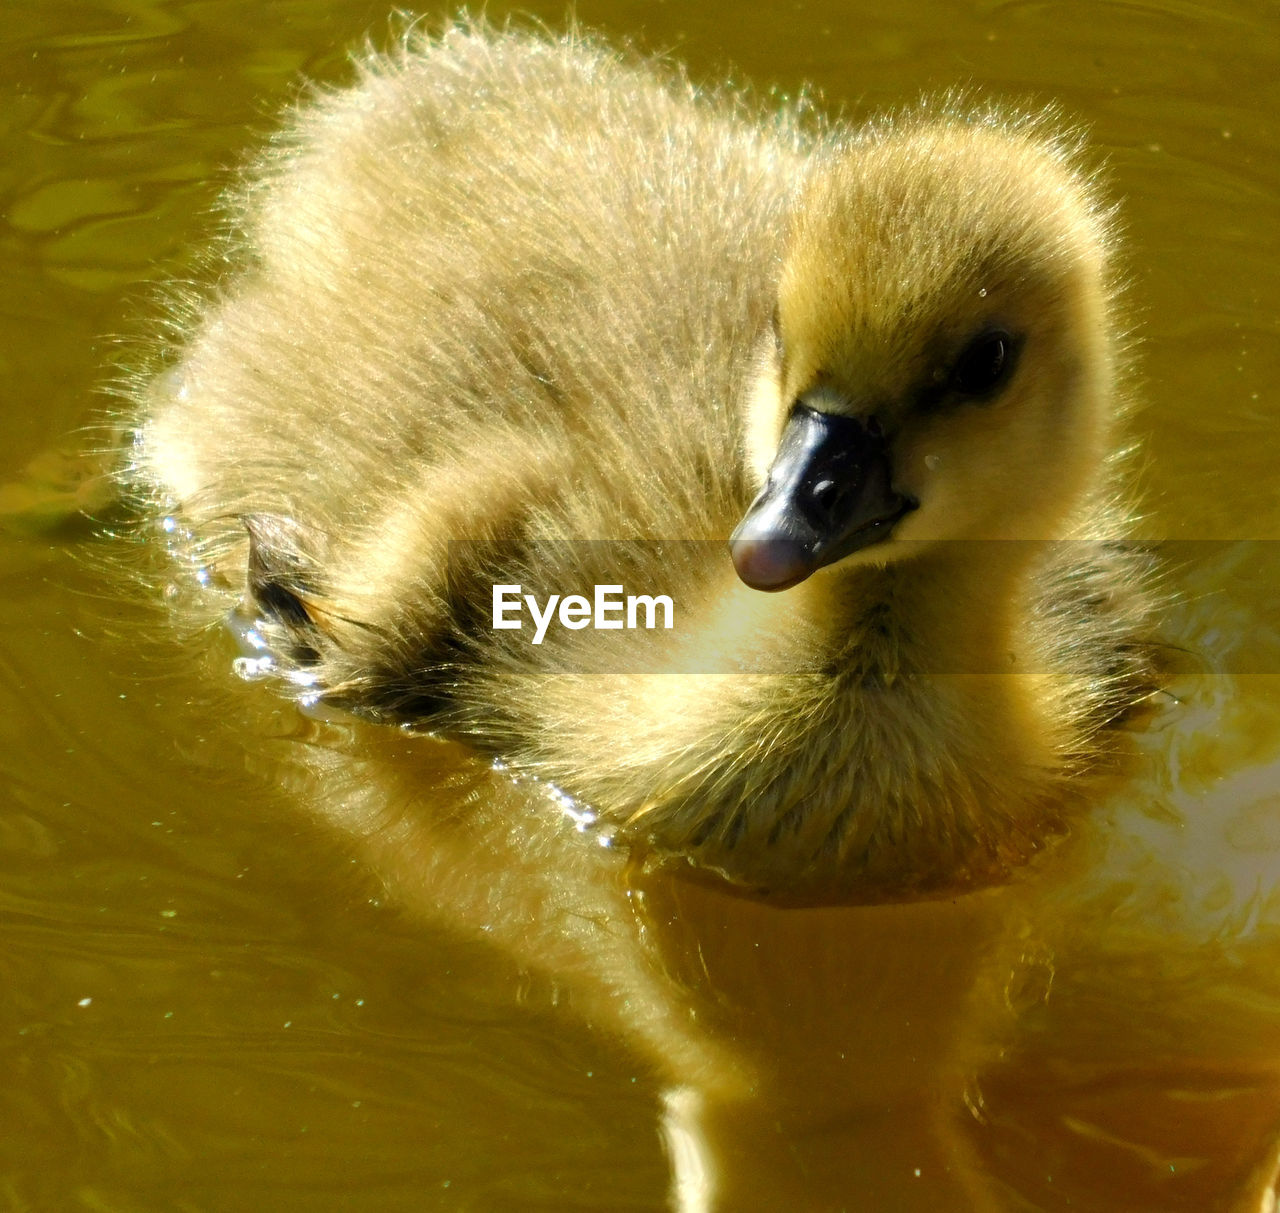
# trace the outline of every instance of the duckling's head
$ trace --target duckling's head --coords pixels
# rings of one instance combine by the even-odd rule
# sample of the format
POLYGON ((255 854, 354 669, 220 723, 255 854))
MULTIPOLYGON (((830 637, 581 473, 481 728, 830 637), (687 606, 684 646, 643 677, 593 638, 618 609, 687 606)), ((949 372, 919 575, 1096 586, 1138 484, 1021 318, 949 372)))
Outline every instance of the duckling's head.
POLYGON ((1098 479, 1110 441, 1115 344, 1108 265, 1109 217, 1065 146, 1032 121, 928 116, 872 128, 820 161, 801 190, 780 274, 773 335, 749 412, 748 458, 763 487, 733 535, 733 558, 742 580, 759 589, 783 590, 826 566, 885 563, 925 552, 948 540, 1053 539, 1070 535, 1083 502, 1098 479))

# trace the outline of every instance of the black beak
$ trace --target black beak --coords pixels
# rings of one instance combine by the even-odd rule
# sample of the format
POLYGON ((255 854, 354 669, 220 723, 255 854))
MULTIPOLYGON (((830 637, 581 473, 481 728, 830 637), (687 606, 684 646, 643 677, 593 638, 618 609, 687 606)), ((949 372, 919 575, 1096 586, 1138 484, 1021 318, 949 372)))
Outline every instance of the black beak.
POLYGON ((779 591, 799 583, 821 567, 887 538, 897 521, 919 503, 893 490, 889 449, 883 434, 858 419, 825 413, 797 403, 787 424, 765 484, 729 540, 733 562, 742 581, 754 589, 779 591))

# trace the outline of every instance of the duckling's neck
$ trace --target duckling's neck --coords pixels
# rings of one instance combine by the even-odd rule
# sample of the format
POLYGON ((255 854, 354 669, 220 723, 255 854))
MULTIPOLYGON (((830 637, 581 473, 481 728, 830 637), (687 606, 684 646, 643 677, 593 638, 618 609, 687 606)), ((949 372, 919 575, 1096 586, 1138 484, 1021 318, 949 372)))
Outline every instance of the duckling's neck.
POLYGON ((914 711, 925 701, 935 705, 924 725, 934 740, 953 730, 962 746, 979 733, 985 758, 1006 761, 1012 769, 1055 767, 1070 739, 1061 736, 1050 708, 1055 698, 1055 679, 1036 647, 1034 629, 1035 575, 1047 554, 1048 544, 1029 541, 976 542, 945 544, 884 566, 861 566, 814 578, 803 607, 812 618, 829 620, 834 658, 829 669, 844 685, 845 699, 858 701, 859 689, 878 692, 909 683, 914 711))
MULTIPOLYGON (((627 825, 642 823, 651 836, 695 851, 706 865, 754 886, 870 898, 990 882, 1024 860, 1053 833, 1072 727, 1060 673, 1036 658, 1037 570, 1050 545, 1023 542, 955 543, 888 564, 825 570, 784 593, 731 599, 752 617, 748 635, 779 637, 779 653, 797 659, 787 674, 724 683, 712 703, 700 683, 665 684, 653 704, 637 695, 609 725, 609 745, 628 732, 640 741, 660 734, 668 744, 645 786, 648 798, 627 825)), ((716 616, 701 635, 715 635, 716 616)))
MULTIPOLYGON (((828 621, 832 643, 843 659, 859 666, 887 662, 881 673, 993 672, 992 657, 1002 656, 1001 669, 1007 666, 1010 643, 1015 639, 1035 553, 1030 543, 955 544, 883 565, 865 564, 818 574, 798 589, 803 612, 812 619, 828 621)), ((868 666, 867 675, 878 672, 868 666)))

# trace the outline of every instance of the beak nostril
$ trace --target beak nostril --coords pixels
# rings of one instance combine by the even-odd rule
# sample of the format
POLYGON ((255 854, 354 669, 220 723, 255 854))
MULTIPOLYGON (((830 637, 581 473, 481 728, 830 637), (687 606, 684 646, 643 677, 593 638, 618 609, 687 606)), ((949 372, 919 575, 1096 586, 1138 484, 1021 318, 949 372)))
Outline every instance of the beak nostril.
POLYGON ((824 479, 814 484, 811 490, 811 501, 820 508, 827 509, 833 504, 838 491, 838 487, 835 481, 830 479, 824 479))

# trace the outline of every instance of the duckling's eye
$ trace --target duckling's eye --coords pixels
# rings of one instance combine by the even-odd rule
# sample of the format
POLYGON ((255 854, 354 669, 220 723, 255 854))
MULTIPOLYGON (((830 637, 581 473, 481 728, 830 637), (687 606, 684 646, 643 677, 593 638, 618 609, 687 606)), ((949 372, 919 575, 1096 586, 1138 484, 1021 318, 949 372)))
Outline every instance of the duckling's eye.
POLYGON ((991 395, 1005 383, 1010 376, 1016 361, 1017 345, 1011 335, 1001 330, 990 330, 982 333, 969 342, 953 366, 950 378, 951 388, 961 395, 972 398, 983 398, 991 395))

